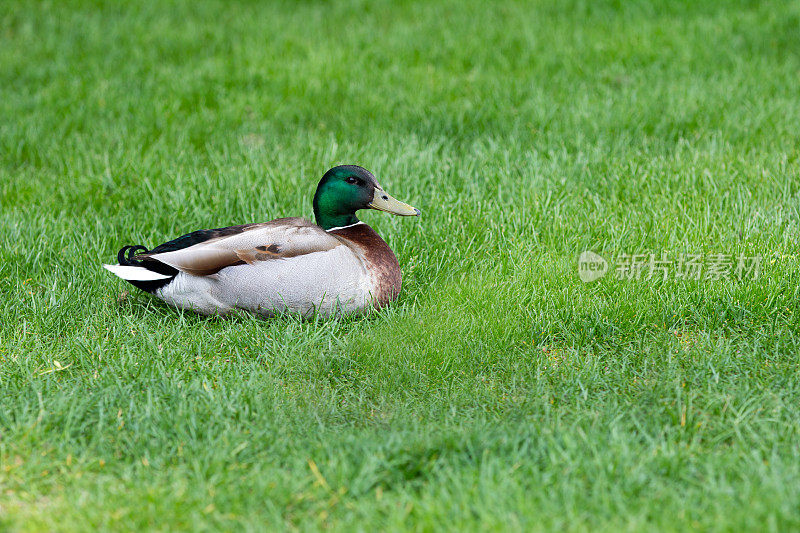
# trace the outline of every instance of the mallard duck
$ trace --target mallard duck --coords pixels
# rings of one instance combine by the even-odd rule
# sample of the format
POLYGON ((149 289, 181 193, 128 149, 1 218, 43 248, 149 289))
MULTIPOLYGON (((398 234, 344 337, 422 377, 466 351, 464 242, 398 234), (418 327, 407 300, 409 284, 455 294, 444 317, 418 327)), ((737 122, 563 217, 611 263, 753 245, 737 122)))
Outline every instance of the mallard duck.
POLYGON ((358 219, 355 212, 361 209, 375 209, 403 216, 419 216, 419 210, 388 195, 370 172, 360 166, 344 165, 329 169, 320 181, 313 199, 313 208, 316 224, 303 218, 282 218, 267 222, 195 231, 148 250, 142 245, 124 246, 118 253, 116 265, 103 265, 106 269, 140 289, 150 293, 172 306, 205 314, 226 314, 236 310, 244 310, 266 316, 289 312, 305 316, 361 313, 387 304, 397 298, 401 287, 401 270, 397 259, 388 245, 371 227, 358 219))

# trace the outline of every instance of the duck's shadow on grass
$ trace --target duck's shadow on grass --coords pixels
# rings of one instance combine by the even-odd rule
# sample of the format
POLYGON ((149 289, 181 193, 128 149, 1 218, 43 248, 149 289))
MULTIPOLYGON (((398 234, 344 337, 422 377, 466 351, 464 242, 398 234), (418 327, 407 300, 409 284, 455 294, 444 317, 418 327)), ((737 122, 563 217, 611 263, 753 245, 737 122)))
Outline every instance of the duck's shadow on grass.
POLYGON ((227 314, 206 315, 190 310, 175 308, 158 299, 138 291, 130 291, 126 289, 120 292, 113 300, 112 306, 118 313, 136 321, 153 319, 160 320, 175 320, 189 327, 213 324, 232 324, 258 323, 274 325, 282 323, 311 325, 317 323, 345 325, 370 324, 386 321, 389 313, 394 314, 407 308, 406 298, 401 298, 389 306, 379 309, 373 309, 361 314, 338 314, 328 317, 318 315, 304 316, 295 313, 285 312, 269 316, 260 315, 244 310, 236 310, 227 314))

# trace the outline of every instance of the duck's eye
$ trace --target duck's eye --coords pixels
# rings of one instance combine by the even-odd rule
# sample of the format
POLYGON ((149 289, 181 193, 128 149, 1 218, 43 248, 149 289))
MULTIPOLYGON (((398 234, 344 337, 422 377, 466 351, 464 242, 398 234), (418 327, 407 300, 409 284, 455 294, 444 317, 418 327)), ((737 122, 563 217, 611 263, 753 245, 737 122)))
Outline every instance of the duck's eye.
POLYGON ((358 179, 354 177, 350 176, 351 177, 346 178, 346 182, 350 184, 356 184, 358 181, 358 179))

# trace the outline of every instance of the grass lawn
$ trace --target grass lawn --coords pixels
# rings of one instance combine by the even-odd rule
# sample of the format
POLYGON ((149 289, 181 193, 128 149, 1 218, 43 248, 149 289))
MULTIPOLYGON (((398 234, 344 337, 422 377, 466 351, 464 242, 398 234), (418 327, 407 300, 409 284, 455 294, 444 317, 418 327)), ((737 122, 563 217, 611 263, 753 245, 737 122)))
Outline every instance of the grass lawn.
POLYGON ((37 2, 9 0, 0 5, 0 529, 28 531, 265 529, 568 530, 786 530, 800 528, 800 213, 800 3, 774 2, 450 2, 37 2), (312 194, 324 170, 345 162, 370 168, 390 193, 424 211, 419 220, 361 213, 397 252, 405 277, 397 305, 365 318, 329 320, 206 318, 173 310, 100 269, 123 244, 155 245, 195 229, 310 215, 312 194), (617 279, 615 272, 590 284, 578 279, 578 255, 588 249, 611 259, 625 254, 725 254, 763 257, 757 279, 617 279))

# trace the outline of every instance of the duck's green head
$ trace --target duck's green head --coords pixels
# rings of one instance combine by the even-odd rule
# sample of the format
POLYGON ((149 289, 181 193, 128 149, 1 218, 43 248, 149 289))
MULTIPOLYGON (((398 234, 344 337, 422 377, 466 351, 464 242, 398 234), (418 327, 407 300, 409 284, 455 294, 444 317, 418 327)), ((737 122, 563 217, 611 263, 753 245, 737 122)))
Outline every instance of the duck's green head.
POLYGON ((318 186, 313 201, 314 214, 317 224, 326 230, 337 227, 347 226, 358 222, 355 212, 361 209, 375 209, 403 216, 419 216, 420 210, 395 199, 386 193, 371 173, 362 167, 353 165, 343 165, 332 168, 325 173, 318 186))

